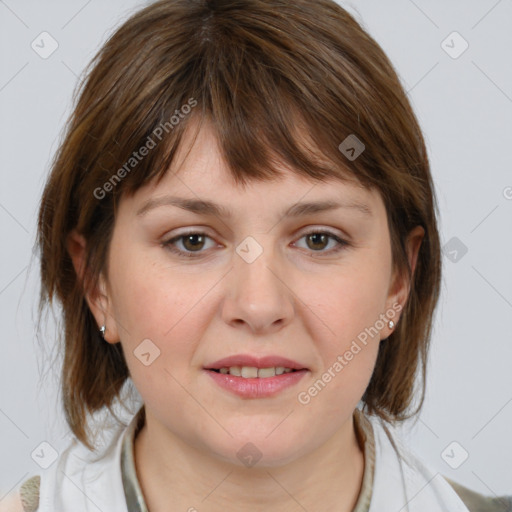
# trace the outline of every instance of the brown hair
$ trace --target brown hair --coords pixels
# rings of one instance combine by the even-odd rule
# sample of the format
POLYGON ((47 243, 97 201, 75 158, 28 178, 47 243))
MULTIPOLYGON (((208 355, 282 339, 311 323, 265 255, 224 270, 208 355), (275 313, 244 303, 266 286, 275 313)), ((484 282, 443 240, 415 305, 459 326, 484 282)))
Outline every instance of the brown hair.
POLYGON ((395 331, 380 346, 376 367, 363 399, 368 410, 387 421, 400 421, 417 413, 423 403, 428 344, 441 280, 440 244, 436 218, 437 205, 423 137, 405 92, 392 66, 380 47, 344 9, 331 0, 160 0, 135 13, 109 39, 98 53, 76 94, 76 104, 54 162, 41 201, 38 228, 42 283, 40 309, 58 299, 62 305, 64 354, 61 384, 66 421, 77 438, 92 450, 87 433, 87 415, 112 406, 129 374, 120 342, 114 345, 104 342, 86 302, 84 286, 77 277, 65 243, 74 228, 87 239, 86 266, 94 287, 100 274, 107 274, 106 262, 118 199, 166 173, 192 117, 211 121, 225 159, 237 184, 242 185, 250 180, 269 180, 277 175, 275 162, 284 161, 298 174, 320 180, 330 177, 354 180, 381 193, 388 214, 394 269, 405 273, 411 281, 410 294, 395 331), (405 245, 409 231, 418 224, 426 230, 412 278, 405 245), (337 148, 352 133, 365 144, 365 150, 353 162, 337 148), (130 160, 150 139, 156 144, 143 159, 130 160), (422 381, 419 404, 411 414, 417 373, 422 381), (304 128, 316 151, 306 148, 298 126, 304 128))

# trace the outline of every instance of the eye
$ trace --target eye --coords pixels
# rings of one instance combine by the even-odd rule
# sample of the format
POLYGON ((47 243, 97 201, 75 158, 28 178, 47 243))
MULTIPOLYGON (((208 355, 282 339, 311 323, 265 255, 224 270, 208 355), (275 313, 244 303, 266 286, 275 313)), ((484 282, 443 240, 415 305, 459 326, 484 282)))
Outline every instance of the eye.
MULTIPOLYGON (((168 240, 163 242, 162 246, 166 248, 173 253, 183 257, 200 257, 205 253, 207 249, 214 247, 215 242, 209 247, 205 247, 207 239, 213 242, 212 238, 204 233, 192 231, 187 233, 183 233, 168 240), (180 244, 182 248, 178 247, 180 244)), ((299 240, 305 239, 307 247, 305 248, 316 253, 326 254, 335 253, 341 250, 349 244, 334 233, 323 230, 314 230, 301 236, 299 240), (327 251, 323 250, 327 248, 332 241, 331 247, 335 246, 327 251)))
POLYGON ((190 232, 188 233, 184 233, 168 240, 161 244, 172 252, 185 257, 198 257, 203 253, 202 249, 204 248, 206 240, 211 238, 204 233, 196 232, 190 232), (181 249, 176 246, 180 243, 184 249, 181 249))
POLYGON ((314 252, 329 253, 335 253, 343 249, 348 243, 335 234, 324 230, 314 230, 303 235, 299 240, 306 239, 306 249, 310 249, 314 252), (323 250, 329 245, 329 242, 333 242, 334 247, 335 248, 327 251, 323 250))

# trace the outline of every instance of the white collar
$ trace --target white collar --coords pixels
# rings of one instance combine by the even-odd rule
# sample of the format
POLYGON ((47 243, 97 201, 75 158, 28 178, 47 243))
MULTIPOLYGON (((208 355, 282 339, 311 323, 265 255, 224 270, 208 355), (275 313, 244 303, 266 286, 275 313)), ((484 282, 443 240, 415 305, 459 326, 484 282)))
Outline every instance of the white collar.
POLYGON ((369 512, 379 512, 383 510, 390 510, 398 512, 435 512, 439 511, 460 512, 470 512, 454 490, 441 474, 430 468, 417 457, 406 449, 397 435, 392 436, 389 430, 379 418, 373 416, 369 418, 372 424, 375 438, 376 462, 373 495, 369 512))
MULTIPOLYGON (((77 512, 147 512, 143 501, 136 501, 137 491, 142 495, 135 473, 133 457, 133 439, 141 418, 142 406, 128 425, 116 428, 106 449, 99 454, 90 451, 76 440, 62 452, 57 461, 41 475, 40 499, 38 512, 49 512, 73 510, 77 512), (127 480, 130 471, 134 471, 132 477, 127 480)), ((396 435, 392 436, 382 421, 372 416, 367 416, 366 429, 371 424, 375 448, 375 468, 371 501, 368 512, 392 511, 397 512, 470 512, 445 479, 438 473, 429 468, 419 459, 405 449, 396 435)))

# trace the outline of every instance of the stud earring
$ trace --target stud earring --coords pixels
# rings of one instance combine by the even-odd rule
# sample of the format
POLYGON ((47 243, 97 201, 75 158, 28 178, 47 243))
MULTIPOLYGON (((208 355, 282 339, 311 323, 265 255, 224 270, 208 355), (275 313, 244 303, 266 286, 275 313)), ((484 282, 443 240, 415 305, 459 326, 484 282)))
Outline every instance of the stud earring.
POLYGON ((99 331, 102 337, 105 338, 106 325, 102 325, 102 326, 99 331))
POLYGON ((393 329, 395 325, 395 324, 391 319, 388 323, 388 325, 389 329, 393 329))

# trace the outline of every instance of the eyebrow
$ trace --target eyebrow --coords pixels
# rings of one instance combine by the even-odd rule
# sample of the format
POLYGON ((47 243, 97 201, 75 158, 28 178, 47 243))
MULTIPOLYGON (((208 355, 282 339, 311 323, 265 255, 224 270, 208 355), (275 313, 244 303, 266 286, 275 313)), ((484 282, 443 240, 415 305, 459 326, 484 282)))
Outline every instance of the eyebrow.
MULTIPOLYGON (((203 215, 227 218, 232 218, 234 215, 229 209, 212 201, 200 199, 192 199, 169 196, 164 196, 148 200, 137 212, 137 216, 142 216, 151 210, 163 206, 175 206, 190 212, 203 215)), ((325 201, 303 202, 296 203, 286 210, 281 212, 281 216, 296 217, 342 208, 349 209, 353 209, 367 216, 372 216, 372 211, 369 206, 363 203, 355 202, 342 202, 330 200, 325 201)))

